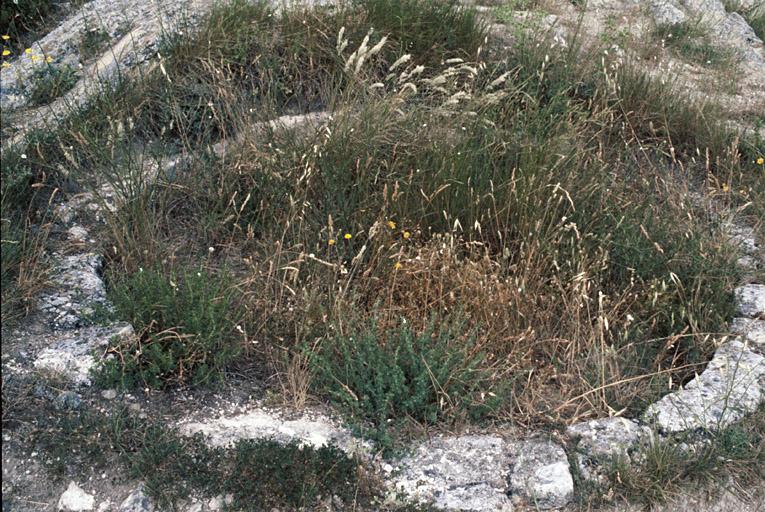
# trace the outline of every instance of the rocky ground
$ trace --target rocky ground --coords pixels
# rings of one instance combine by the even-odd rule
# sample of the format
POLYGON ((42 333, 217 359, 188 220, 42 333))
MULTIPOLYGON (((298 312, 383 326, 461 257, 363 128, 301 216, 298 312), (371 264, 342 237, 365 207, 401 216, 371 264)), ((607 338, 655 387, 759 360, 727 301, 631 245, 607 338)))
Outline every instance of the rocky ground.
MULTIPOLYGON (((101 275, 103 263, 88 223, 98 222, 100 209, 119 206, 98 202, 92 194, 82 193, 57 206, 50 257, 55 264, 50 283, 21 327, 2 333, 3 388, 22 390, 25 383, 47 381, 23 391, 55 410, 107 410, 121 403, 135 416, 160 421, 186 435, 203 434, 211 446, 225 447, 240 439, 271 438, 319 446, 330 443, 359 456, 393 494, 443 510, 497 511, 577 508, 575 478, 598 481, 602 456, 639 457, 641 447, 692 432, 715 431, 741 420, 765 403, 765 283, 758 280, 765 263, 765 243, 729 212, 731 243, 741 246, 747 278, 736 291, 738 314, 707 367, 681 389, 665 396, 636 418, 611 417, 572 425, 564 432, 531 433, 500 427, 488 432, 462 432, 421 441, 393 460, 383 460, 366 442, 354 436, 331 411, 315 407, 297 412, 278 405, 247 379, 234 379, 218 392, 193 391, 121 393, 93 388, 88 372, 112 338, 134 335, 130 324, 94 322, 95 317, 110 309, 101 275)), ((100 82, 134 66, 153 65, 161 28, 171 26, 180 15, 194 20, 210 5, 205 0, 162 3, 161 13, 154 2, 116 2, 93 0, 33 46, 41 52, 80 67, 80 80, 72 91, 47 108, 27 108, 21 85, 29 78, 29 57, 20 57, 2 75, 3 127, 15 126, 15 141, 31 128, 51 123, 73 103, 87 102, 100 82), (83 62, 72 39, 89 17, 97 16, 112 38, 111 48, 100 56, 83 62)), ((732 81, 733 86, 718 98, 729 110, 729 119, 747 129, 765 110, 765 48, 740 15, 728 12, 718 0, 657 1, 591 1, 583 11, 568 2, 544 2, 539 15, 518 11, 494 29, 501 34, 514 23, 540 22, 555 29, 563 46, 581 21, 585 33, 614 38, 614 52, 630 38, 640 38, 654 22, 674 24, 699 15, 709 21, 721 43, 739 52, 742 63, 732 81)), ((3 510, 132 511, 160 510, 143 492, 142 483, 117 472, 90 473, 72 468, 66 485, 51 485, 45 466, 52 463, 23 444, 23 426, 3 431, 3 510)), ((765 510, 762 492, 753 487, 709 495, 689 493, 669 502, 664 510, 765 510)), ((655 74, 676 73, 689 94, 709 94, 704 66, 684 63, 665 51, 644 62, 655 74)), ((227 496, 201 500, 189 495, 183 511, 225 510, 227 496)), ((319 130, 323 116, 284 119, 274 121, 319 130)), ((493 16, 495 6, 483 6, 487 16, 493 16)), ((74 452, 72 467, 81 455, 74 452)))

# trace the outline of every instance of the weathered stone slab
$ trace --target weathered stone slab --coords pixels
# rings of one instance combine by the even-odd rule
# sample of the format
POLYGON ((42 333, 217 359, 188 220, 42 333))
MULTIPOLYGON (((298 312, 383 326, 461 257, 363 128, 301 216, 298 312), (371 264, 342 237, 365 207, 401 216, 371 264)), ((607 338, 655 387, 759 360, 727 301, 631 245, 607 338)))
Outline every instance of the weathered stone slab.
POLYGON ((489 511, 511 512, 512 505, 507 493, 507 478, 510 470, 506 443, 501 437, 489 435, 465 435, 457 437, 439 437, 423 443, 416 447, 414 453, 399 462, 399 472, 394 474, 391 480, 394 490, 420 503, 431 503, 438 509, 470 512, 489 511))
POLYGON ((246 413, 181 423, 179 427, 181 433, 185 435, 200 433, 206 436, 210 445, 217 447, 227 447, 243 439, 273 439, 287 443, 293 441, 317 448, 323 446, 334 445, 348 453, 359 453, 365 451, 369 445, 353 437, 350 431, 339 426, 329 418, 320 414, 305 412, 295 419, 284 418, 279 412, 265 409, 257 409, 246 413))
POLYGON ((574 486, 566 453, 561 446, 551 441, 539 440, 529 440, 510 444, 509 448, 511 456, 510 485, 510 491, 516 501, 522 502, 538 509, 551 509, 563 507, 573 499, 574 486))
POLYGON ((736 288, 735 293, 737 306, 740 313, 745 316, 752 318, 758 318, 765 319, 765 285, 759 284, 749 284, 736 288))
POLYGON ((685 386, 685 389, 669 394, 656 403, 649 406, 644 415, 645 421, 652 423, 663 433, 674 433, 695 430, 716 430, 727 426, 739 420, 756 409, 764 399, 765 371, 765 358, 751 350, 738 340, 732 340, 721 347, 704 371, 685 386))

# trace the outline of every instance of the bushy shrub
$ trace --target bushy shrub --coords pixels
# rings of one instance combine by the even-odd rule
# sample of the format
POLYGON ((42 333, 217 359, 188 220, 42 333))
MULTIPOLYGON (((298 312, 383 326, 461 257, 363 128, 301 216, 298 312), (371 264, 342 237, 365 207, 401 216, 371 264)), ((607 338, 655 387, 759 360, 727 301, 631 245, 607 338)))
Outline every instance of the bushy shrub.
POLYGON ((497 394, 483 353, 477 351, 472 338, 463 331, 464 323, 446 321, 440 324, 437 332, 434 322, 423 332, 415 332, 407 322, 402 320, 399 326, 383 333, 374 325, 357 330, 354 334, 328 339, 312 358, 312 364, 317 376, 315 383, 318 392, 326 395, 351 416, 363 431, 368 423, 372 428, 364 433, 389 448, 391 440, 388 430, 408 418, 431 425, 445 416, 467 414, 477 419, 490 412, 500 403, 501 397, 497 394))
POLYGON ((215 274, 203 269, 184 269, 165 272, 158 268, 142 270, 124 279, 112 279, 109 297, 114 304, 117 317, 131 322, 139 337, 112 347, 110 352, 116 356, 106 360, 99 371, 98 378, 102 385, 116 385, 130 387, 141 384, 153 387, 164 387, 171 384, 189 384, 194 385, 213 384, 222 378, 224 369, 240 353, 241 345, 237 329, 241 315, 235 291, 226 273, 215 274))

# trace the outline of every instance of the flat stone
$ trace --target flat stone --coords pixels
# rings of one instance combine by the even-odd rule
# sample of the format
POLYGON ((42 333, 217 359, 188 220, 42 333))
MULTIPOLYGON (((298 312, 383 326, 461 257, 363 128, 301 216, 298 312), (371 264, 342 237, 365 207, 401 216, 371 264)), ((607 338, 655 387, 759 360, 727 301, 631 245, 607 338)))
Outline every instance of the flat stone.
POLYGON ((507 494, 507 479, 509 468, 505 441, 498 436, 486 435, 466 435, 455 437, 438 437, 425 442, 416 447, 413 453, 400 461, 391 481, 394 490, 422 504, 430 503, 438 509, 460 511, 512 511, 512 504, 507 494))
POLYGON ((738 340, 732 340, 719 348, 705 370, 686 385, 684 389, 669 394, 647 408, 643 417, 646 422, 654 424, 663 433, 674 433, 686 431, 713 431, 727 426, 755 411, 765 396, 765 358, 749 349, 745 344, 738 340))
POLYGON ((199 421, 192 421, 179 424, 181 434, 190 436, 199 433, 205 435, 210 446, 217 447, 227 447, 243 439, 274 439, 281 442, 295 442, 317 448, 324 446, 334 445, 347 453, 365 452, 370 448, 369 444, 357 439, 346 429, 339 426, 330 419, 322 415, 305 413, 294 419, 285 419, 279 412, 262 409, 256 409, 249 412, 199 421))
POLYGON ((748 342, 761 347, 765 347, 765 320, 745 318, 734 318, 731 324, 731 332, 741 336, 748 342))
POLYGON ((742 315, 752 318, 756 318, 765 319, 765 285, 759 284, 748 284, 735 289, 735 293, 738 310, 742 315))
POLYGON ((529 440, 510 444, 509 450, 511 455, 510 484, 510 491, 516 501, 527 504, 538 509, 552 509, 564 507, 573 499, 574 486, 567 455, 561 446, 551 441, 541 440, 529 440))
POLYGON ((63 512, 81 512, 94 510, 94 497, 87 493, 74 482, 72 481, 65 492, 61 495, 56 509, 63 512))

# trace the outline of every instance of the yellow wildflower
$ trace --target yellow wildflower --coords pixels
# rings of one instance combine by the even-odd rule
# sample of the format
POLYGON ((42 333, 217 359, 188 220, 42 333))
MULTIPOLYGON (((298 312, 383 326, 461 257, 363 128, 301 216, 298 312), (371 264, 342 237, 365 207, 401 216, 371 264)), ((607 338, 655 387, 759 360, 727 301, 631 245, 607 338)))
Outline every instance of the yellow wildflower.
POLYGON ((0 37, 1 39, 6 41, 10 39, 10 36, 6 34, 5 34, 1 36, 0 37))
POLYGON ((403 238, 405 239, 409 239, 411 235, 412 234, 408 231, 404 231, 403 234, 403 238))
POLYGON ((756 162, 758 165, 762 165, 765 164, 765 158, 761 157, 759 157, 756 161, 756 162))
POLYGON ((40 60, 40 56, 36 55, 32 55, 31 58, 32 62, 36 62, 36 61, 40 60))
POLYGON ((723 192, 728 192, 730 189, 729 185, 727 184, 723 184, 722 188, 723 192))
POLYGON ((46 62, 48 63, 52 63, 53 62, 53 58, 51 56, 47 56, 46 58, 46 62))
POLYGON ((7 56, 11 54, 12 53, 8 50, 6 49, 2 51, 2 56, 7 56))
POLYGON ((26 48, 25 51, 26 54, 32 54, 33 52, 34 51, 30 48, 26 48))
POLYGON ((344 236, 344 237, 346 240, 350 240, 352 237, 352 235, 350 233, 346 233, 344 236))
POLYGON ((328 245, 332 246, 333 245, 334 245, 336 241, 333 239, 329 239, 328 241, 328 245))
POLYGON ((394 269, 397 270, 399 270, 402 266, 403 265, 399 262, 396 262, 394 265, 394 269))
POLYGON ((10 67, 10 64, 7 62, 3 62, 2 64, 2 68, 6 68, 10 67))
POLYGON ((396 227, 396 223, 394 221, 390 220, 387 222, 387 226, 391 229, 395 229, 396 227))

